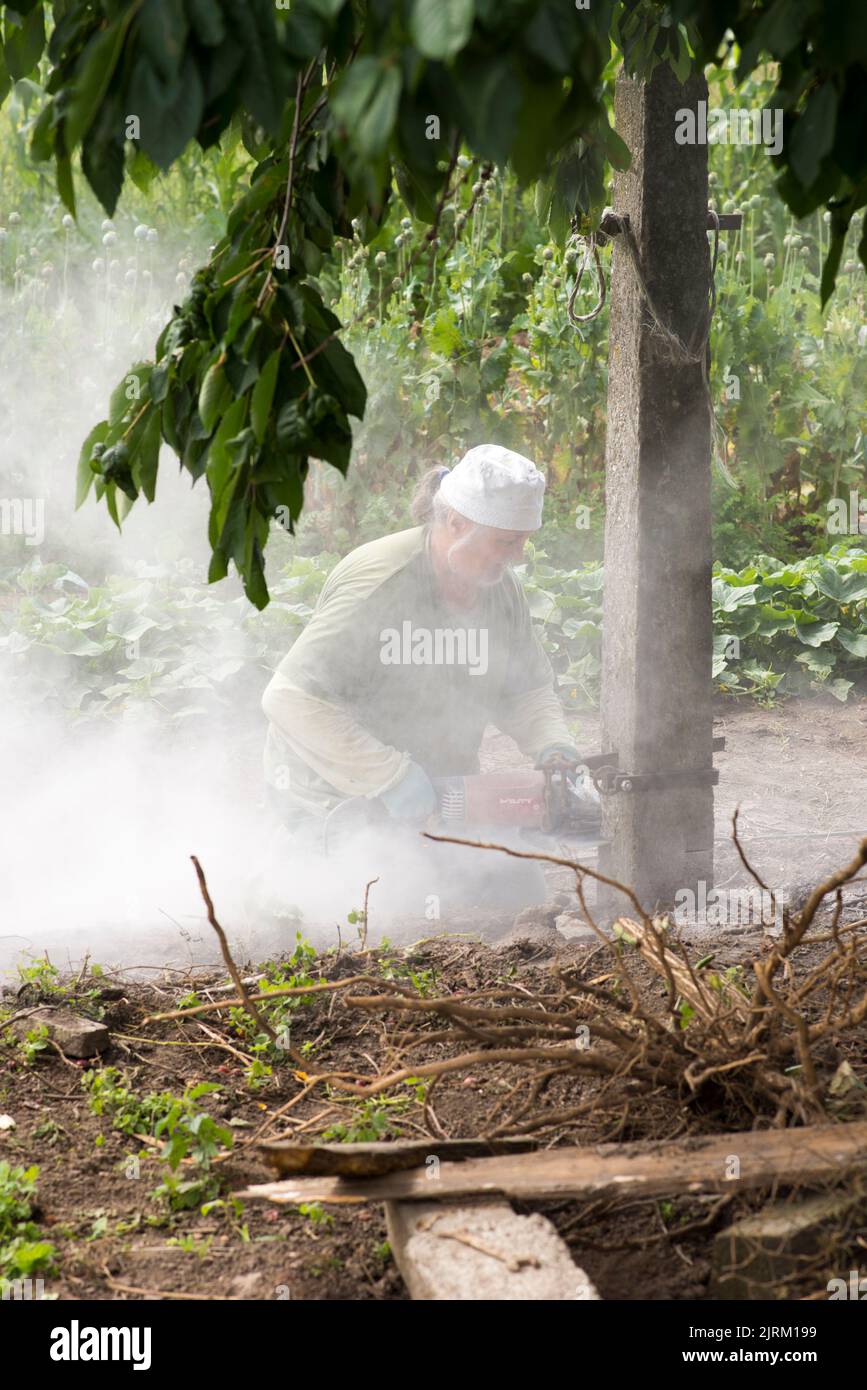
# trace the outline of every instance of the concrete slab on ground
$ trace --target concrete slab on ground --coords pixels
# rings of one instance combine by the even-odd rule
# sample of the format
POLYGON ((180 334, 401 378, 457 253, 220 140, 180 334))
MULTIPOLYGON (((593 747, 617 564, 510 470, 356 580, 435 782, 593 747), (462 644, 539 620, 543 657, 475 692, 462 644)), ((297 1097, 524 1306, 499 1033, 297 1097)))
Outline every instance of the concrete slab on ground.
POLYGON ((713 1246, 710 1296, 717 1299, 760 1300, 786 1298, 786 1282, 801 1273, 821 1255, 823 1245, 833 1246, 839 1239, 841 1228, 860 1206, 862 1215, 867 1209, 867 1194, 848 1191, 835 1191, 796 1202, 774 1204, 734 1224, 716 1235, 713 1246))
POLYGON ((392 1252, 413 1300, 460 1301, 592 1301, 600 1298, 584 1271, 576 1266, 568 1249, 549 1220, 538 1213, 520 1217, 506 1202, 483 1202, 455 1204, 387 1202, 386 1207, 387 1226, 392 1252))

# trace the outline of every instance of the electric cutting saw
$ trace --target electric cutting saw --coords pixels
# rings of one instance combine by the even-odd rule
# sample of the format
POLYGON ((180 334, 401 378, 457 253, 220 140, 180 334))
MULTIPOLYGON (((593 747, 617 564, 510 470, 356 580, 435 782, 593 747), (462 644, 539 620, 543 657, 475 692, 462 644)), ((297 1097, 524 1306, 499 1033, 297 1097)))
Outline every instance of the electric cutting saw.
MULTIPOLYGON (((548 759, 542 767, 432 778, 433 785, 440 802, 435 821, 443 831, 471 830, 476 827, 514 829, 529 837, 538 835, 580 840, 585 847, 601 843, 601 805, 595 769, 608 761, 608 757, 594 755, 578 760, 564 756, 548 759)), ((326 820, 325 847, 334 847, 337 840, 376 823, 389 823, 386 811, 374 801, 355 797, 335 807, 326 820)))
POLYGON ((440 820, 446 828, 464 825, 507 826, 567 837, 587 838, 598 837, 601 830, 601 804, 591 779, 581 768, 564 760, 542 770, 529 768, 435 779, 434 786, 440 798, 440 820))

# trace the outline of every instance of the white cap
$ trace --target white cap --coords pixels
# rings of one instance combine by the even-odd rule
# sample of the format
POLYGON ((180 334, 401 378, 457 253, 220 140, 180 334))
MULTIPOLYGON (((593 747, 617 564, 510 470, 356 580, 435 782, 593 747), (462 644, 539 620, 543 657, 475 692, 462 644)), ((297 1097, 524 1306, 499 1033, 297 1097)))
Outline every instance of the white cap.
POLYGON ((545 480, 543 475, 532 461, 513 451, 498 445, 484 444, 469 450, 454 468, 444 476, 440 485, 439 495, 447 505, 464 517, 481 525, 519 532, 537 530, 541 527, 545 480))

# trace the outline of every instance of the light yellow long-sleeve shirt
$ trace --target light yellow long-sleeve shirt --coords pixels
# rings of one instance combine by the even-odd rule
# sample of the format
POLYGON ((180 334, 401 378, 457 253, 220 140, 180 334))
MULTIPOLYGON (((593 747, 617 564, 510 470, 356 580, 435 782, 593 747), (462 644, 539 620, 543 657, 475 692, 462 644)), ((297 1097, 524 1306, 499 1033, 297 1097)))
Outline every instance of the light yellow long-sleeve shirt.
POLYGON ((478 771, 478 748, 488 723, 513 737, 523 752, 534 757, 546 744, 572 741, 554 688, 552 669, 533 629, 525 596, 511 570, 495 585, 481 591, 476 609, 458 614, 447 608, 436 586, 425 528, 415 528, 360 546, 337 565, 325 583, 313 617, 275 673, 262 698, 269 725, 266 747, 266 777, 299 811, 323 814, 346 797, 379 795, 400 781, 412 759, 432 777, 478 771))

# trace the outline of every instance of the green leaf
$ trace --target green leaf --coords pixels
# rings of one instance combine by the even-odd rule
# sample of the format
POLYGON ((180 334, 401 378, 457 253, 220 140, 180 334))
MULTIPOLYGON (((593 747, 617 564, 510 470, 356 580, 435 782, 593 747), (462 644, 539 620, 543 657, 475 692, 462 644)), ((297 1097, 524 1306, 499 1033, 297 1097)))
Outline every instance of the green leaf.
POLYGON ((371 56, 365 56, 356 60, 335 86, 335 91, 331 101, 331 110, 337 122, 345 127, 348 138, 362 156, 370 158, 382 152, 388 142, 395 123, 401 91, 401 74, 398 67, 371 56))
POLYGON ((513 57, 506 55, 493 61, 462 63, 455 73, 455 81, 460 97, 462 122, 476 151, 484 157, 502 163, 510 156, 517 133, 523 96, 520 75, 513 57))
POLYGON ((188 30, 188 24, 183 0, 144 0, 140 10, 138 25, 138 36, 141 49, 156 72, 165 83, 171 83, 179 76, 188 30))
POLYGON ((170 363, 164 361, 155 366, 151 372, 149 386, 151 400, 156 404, 162 404, 166 399, 170 382, 170 374, 171 370, 170 363))
POLYGON ((44 1241, 28 1241, 19 1238, 14 1240, 4 1253, 14 1264, 16 1274, 27 1278, 40 1268, 50 1268, 56 1251, 53 1245, 44 1241))
POLYGON ((760 605, 761 616, 757 630, 762 636, 772 636, 779 632, 791 630, 791 610, 777 610, 771 605, 760 605))
POLYGON ((135 185, 143 192, 147 194, 150 190, 153 182, 160 172, 158 167, 142 149, 137 148, 129 160, 127 166, 127 172, 135 185))
POLYGON ((721 674, 727 670, 728 664, 727 658, 724 655, 718 654, 713 656, 712 665, 712 679, 716 679, 721 674))
POLYGON ((334 20, 346 4, 346 0, 306 0, 307 6, 321 16, 330 21, 334 20))
POLYGON ((141 124, 141 146, 161 169, 168 169, 198 132, 204 110, 204 91, 198 69, 190 53, 185 56, 181 73, 169 82, 163 80, 148 60, 140 58, 134 67, 129 89, 128 101, 129 109, 139 117, 141 124))
POLYGON ((213 550, 208 572, 208 584, 218 582, 227 576, 228 572, 228 556, 220 549, 218 548, 213 550))
POLYGON ((149 408, 146 424, 131 460, 131 464, 134 480, 145 496, 148 502, 154 502, 161 436, 159 411, 152 404, 149 408))
POLYGON ((679 1016, 679 1026, 681 1030, 685 1030, 689 1025, 690 1022, 695 1015, 695 1009, 685 1001, 682 1001, 678 1010, 679 1016))
POLYGON ((3 46, 4 45, 0 44, 0 105, 4 101, 12 85, 12 80, 7 68, 3 46))
POLYGON ((253 389, 251 403, 251 422, 256 439, 260 444, 264 441, 268 426, 276 385, 281 355, 280 349, 276 349, 267 360, 253 389))
POLYGON ((109 422, 105 420, 97 424, 88 435, 83 444, 79 455, 76 485, 75 504, 76 510, 82 505, 87 496, 94 481, 95 476, 90 467, 90 460, 92 456, 93 446, 98 443, 104 443, 109 432, 109 422))
POLYGON ((481 375, 480 380, 481 388, 484 393, 498 392, 504 389, 512 362, 512 349, 509 340, 505 339, 498 346, 488 353, 481 365, 481 375))
POLYGON ((81 158, 83 172, 104 209, 112 216, 123 184, 125 156, 125 144, 123 136, 123 112, 119 93, 115 93, 101 105, 84 139, 81 158))
POLYGON ((820 294, 823 309, 833 292, 840 263, 845 244, 847 223, 840 229, 832 219, 831 234, 828 250, 822 270, 820 294))
POLYGON ((287 95, 291 89, 282 49, 278 39, 272 0, 245 0, 235 32, 244 50, 241 89, 244 104, 258 122, 267 130, 274 133, 278 131, 287 95))
POLYGON ((599 138, 609 164, 616 170, 620 171, 627 170, 631 163, 631 152, 621 136, 605 122, 599 129, 599 138))
MULTIPOLYGON (((546 0, 538 8, 522 37, 527 50, 553 70, 565 76, 570 74, 575 57, 576 40, 579 44, 581 27, 577 22, 570 6, 564 6, 556 0, 546 0)), ((481 21, 485 23, 484 15, 480 15, 481 21)))
MULTIPOLYGON (((412 216, 420 220, 431 223, 436 219, 436 193, 439 189, 439 176, 421 175, 402 162, 396 161, 394 165, 394 174, 400 196, 412 216)), ((403 114, 401 110, 400 120, 403 127, 403 114)))
POLYGON ((820 592, 842 605, 848 605, 867 598, 867 576, 854 572, 845 573, 830 563, 822 562, 816 573, 811 575, 812 581, 820 592))
POLYGON ((76 203, 71 161, 69 156, 57 149, 55 153, 56 163, 56 175, 58 191, 64 205, 72 215, 76 216, 76 203))
POLYGON ((867 634, 851 632, 842 628, 837 631, 836 636, 841 645, 853 655, 860 658, 867 657, 867 634))
POLYGON ((211 366, 205 375, 200 390, 198 400, 198 410, 205 432, 210 434, 231 397, 231 388, 227 380, 223 363, 219 361, 211 366))
POLYGON ((262 554, 258 541, 253 541, 249 563, 245 567, 243 578, 245 596, 260 612, 268 605, 269 597, 262 560, 262 554))
POLYGON ((48 645, 69 655, 84 656, 89 657, 103 654, 103 646, 89 638, 81 631, 71 630, 61 631, 52 634, 50 641, 48 645))
POLYGON ((238 291, 229 314, 226 330, 223 336, 223 345, 228 348, 235 339, 240 331, 253 315, 255 308, 255 301, 245 292, 248 284, 248 276, 236 287, 238 291))
POLYGON ((833 146, 838 103, 837 94, 832 81, 828 80, 812 92, 803 113, 795 124, 789 143, 789 164, 796 176, 804 186, 809 188, 818 177, 822 162, 833 146))
POLYGON ((193 31, 200 42, 207 46, 216 47, 222 43, 226 34, 225 20, 216 0, 187 0, 187 8, 193 31))
POLYGON ((828 683, 827 689, 839 702, 846 702, 849 692, 853 686, 854 682, 839 677, 828 683))
POLYGON ((117 67, 128 25, 135 9, 130 9, 125 17, 118 20, 108 29, 100 31, 88 44, 76 70, 64 123, 64 140, 67 152, 71 153, 80 142, 91 127, 117 67))
POLYGON ((206 473, 214 505, 218 502, 229 478, 232 468, 232 456, 228 448, 228 442, 242 429, 248 403, 248 397, 241 397, 233 402, 225 413, 208 451, 208 459, 206 473))
POLYGON ((297 401, 289 401, 282 407, 277 418, 276 433, 279 445, 288 452, 307 453, 312 442, 312 434, 301 404, 297 401))
POLYGON ((359 373, 352 356, 338 339, 333 339, 317 358, 317 376, 324 387, 340 400, 343 410, 359 419, 363 419, 367 398, 367 391, 363 380, 359 373))
POLYGON ((239 476, 236 472, 224 489, 219 509, 215 505, 209 520, 209 539, 234 562, 240 574, 244 569, 244 539, 248 508, 245 498, 238 488, 239 476))
POLYGON ((317 56, 326 41, 326 19, 319 12, 321 6, 314 0, 294 0, 290 21, 283 28, 283 42, 286 52, 291 59, 305 61, 317 56))
POLYGON ((446 61, 454 57, 466 44, 472 29, 474 14, 473 0, 413 0, 410 18, 410 33, 416 47, 424 56, 435 60, 446 61))
POLYGON ((732 588, 717 576, 712 581, 713 603, 725 612, 730 612, 739 607, 756 604, 755 592, 760 586, 756 584, 750 584, 732 588))
POLYGON ((675 56, 670 55, 669 62, 678 80, 682 84, 686 83, 693 69, 693 62, 687 42, 680 30, 677 29, 677 52, 675 56))
POLYGON ((309 451, 312 456, 329 462, 345 474, 348 470, 351 455, 352 437, 346 416, 338 406, 333 414, 319 421, 315 427, 313 439, 309 451))
POLYGON ((116 636, 123 638, 128 642, 136 641, 146 632, 157 626, 154 620, 140 613, 133 611, 126 611, 113 614, 107 625, 107 631, 116 636))
POLYGON ((768 585, 779 585, 788 589, 799 587, 803 577, 798 568, 786 567, 780 570, 771 571, 763 574, 763 580, 768 585))
MULTIPOLYGON (((45 27, 43 6, 40 2, 33 8, 20 27, 11 28, 8 16, 6 23, 5 62, 10 77, 15 81, 27 77, 34 69, 38 63, 45 45, 45 27)), ((9 9, 15 6, 6 6, 7 14, 9 9)))
POLYGON ((139 362, 130 367, 112 393, 110 399, 108 421, 112 427, 119 425, 131 408, 138 409, 146 396, 146 390, 152 370, 152 364, 139 362))
POLYGON ((433 325, 427 335, 428 344, 431 350, 446 357, 464 350, 465 346, 465 341, 457 320, 455 309, 443 307, 438 313, 433 325))
POLYGON ((738 81, 749 75, 758 62, 760 53, 764 50, 777 59, 782 59, 801 42, 805 27, 814 13, 815 0, 775 0, 775 3, 763 6, 757 13, 757 21, 747 44, 742 47, 737 71, 738 81))
POLYGON ((795 661, 803 665, 821 680, 827 679, 836 663, 836 658, 831 653, 825 653, 823 657, 818 656, 814 651, 799 654, 795 657, 795 661))
POLYGON ((248 224, 255 214, 268 206, 285 187, 288 170, 288 162, 282 161, 264 168, 251 183, 251 189, 233 207, 227 221, 227 232, 230 237, 234 237, 240 228, 248 224))
POLYGON ((817 622, 810 624, 795 622, 795 632, 800 641, 810 647, 815 648, 831 640, 837 631, 840 624, 834 623, 823 623, 817 622))

